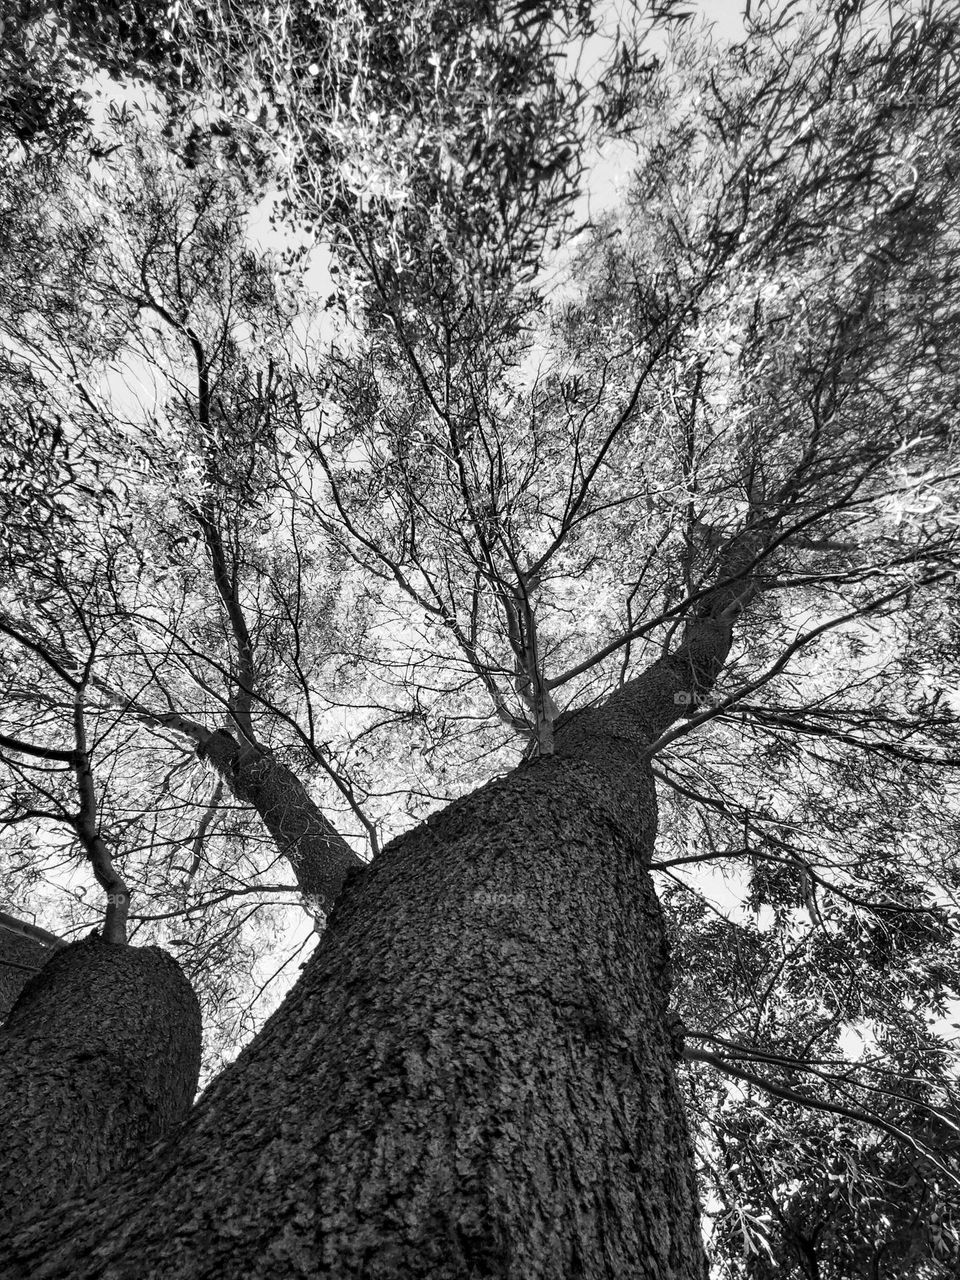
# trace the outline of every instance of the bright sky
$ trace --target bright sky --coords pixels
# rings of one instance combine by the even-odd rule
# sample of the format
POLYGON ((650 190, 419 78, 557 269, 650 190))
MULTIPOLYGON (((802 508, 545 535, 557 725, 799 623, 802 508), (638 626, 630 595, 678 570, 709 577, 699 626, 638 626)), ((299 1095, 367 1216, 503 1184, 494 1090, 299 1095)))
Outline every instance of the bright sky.
MULTIPOLYGON (((582 212, 583 222, 595 218, 604 210, 617 204, 627 182, 633 154, 627 144, 608 144, 591 165, 582 212)), ((746 0, 686 0, 685 9, 694 13, 707 25, 713 27, 713 35, 720 40, 735 41, 744 36, 743 12, 746 0)), ((603 34, 594 37, 587 45, 587 61, 594 57, 600 64, 609 53, 609 40, 618 25, 629 29, 631 14, 636 15, 630 0, 612 0, 607 8, 603 34)), ((663 36, 654 35, 649 41, 652 51, 666 45, 663 36)))
POLYGON ((691 0, 691 7, 702 13, 708 22, 715 24, 715 35, 730 40, 736 40, 743 35, 743 20, 744 0, 691 0))

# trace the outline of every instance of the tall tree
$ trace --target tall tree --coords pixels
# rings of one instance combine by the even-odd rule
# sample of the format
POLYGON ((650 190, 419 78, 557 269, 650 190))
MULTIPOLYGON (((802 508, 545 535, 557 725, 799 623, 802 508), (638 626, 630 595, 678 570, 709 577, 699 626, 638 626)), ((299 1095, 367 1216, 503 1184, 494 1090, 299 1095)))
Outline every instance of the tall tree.
MULTIPOLYGON (((262 317, 282 312, 283 283, 236 253, 239 220, 205 166, 230 162, 229 141, 157 166, 119 122, 113 160, 136 194, 96 195, 119 229, 85 265, 84 324, 107 315, 118 345, 163 368, 167 389, 125 415, 72 356, 79 338, 49 307, 30 330, 8 315, 12 410, 45 432, 59 484, 27 486, 41 514, 30 580, 16 539, 3 625, 18 666, 4 746, 17 825, 36 813, 30 786, 59 801, 63 696, 23 718, 37 662, 89 697, 105 791, 125 800, 158 732, 178 734, 259 819, 298 877, 313 831, 331 846, 330 798, 356 817, 375 857, 327 886, 334 912, 298 983, 239 1059, 215 1080, 177 1134, 88 1197, 26 1224, 5 1242, 12 1275, 621 1275, 689 1277, 705 1274, 694 1163, 675 1067, 684 1059, 720 1262, 737 1275, 736 1252, 812 1275, 853 1265, 939 1265, 944 1233, 908 1240, 909 1223, 955 1180, 951 1084, 932 1018, 953 991, 953 705, 929 686, 949 681, 956 638, 955 315, 945 288, 956 277, 957 15, 923 6, 895 15, 831 5, 809 19, 763 10, 737 48, 711 55, 679 35, 662 68, 626 42, 600 82, 601 125, 633 153, 623 202, 559 256, 587 134, 581 88, 565 59, 532 56, 571 36, 537 6, 406 27, 380 11, 344 17, 355 102, 321 57, 292 85, 300 148, 288 174, 335 252, 345 317, 334 341, 262 317), (811 1137, 788 1171, 770 1159, 804 1106, 848 1124, 826 1154, 811 1137), (856 1166, 848 1224, 887 1223, 871 1255, 816 1181, 856 1166), (709 886, 685 869, 710 862, 737 876, 741 917, 708 904, 709 886), (51 528, 83 527, 83 554, 59 555, 51 528), (38 386, 67 424, 34 415, 26 386, 38 386), (896 1221, 888 1209, 898 1177, 911 1201, 896 1221), (709 1070, 742 1090, 727 1107, 709 1070), (869 1128, 897 1144, 893 1157, 863 1137, 869 1128), (316 595, 347 616, 321 619, 316 595), (680 977, 671 1011, 671 940, 680 977)), ((297 27, 279 54, 247 42, 257 66, 296 66, 297 27)))

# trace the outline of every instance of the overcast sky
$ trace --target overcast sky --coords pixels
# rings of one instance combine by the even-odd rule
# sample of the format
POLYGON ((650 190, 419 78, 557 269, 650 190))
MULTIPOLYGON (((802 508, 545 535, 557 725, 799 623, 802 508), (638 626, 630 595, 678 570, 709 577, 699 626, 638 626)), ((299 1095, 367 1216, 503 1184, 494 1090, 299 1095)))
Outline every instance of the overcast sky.
POLYGON ((717 34, 731 39, 737 39, 743 33, 742 18, 745 0, 691 0, 691 7, 700 10, 710 22, 715 23, 717 34))

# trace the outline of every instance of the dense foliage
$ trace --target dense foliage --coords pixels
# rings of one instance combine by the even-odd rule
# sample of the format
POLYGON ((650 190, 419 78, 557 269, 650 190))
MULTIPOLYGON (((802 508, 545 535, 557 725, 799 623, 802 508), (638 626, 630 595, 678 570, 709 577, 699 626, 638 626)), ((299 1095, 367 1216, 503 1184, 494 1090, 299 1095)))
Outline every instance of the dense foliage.
POLYGON ((110 9, 20 7, 5 20, 4 49, 17 89, 0 103, 0 389, 3 904, 73 937, 102 916, 91 870, 108 855, 131 891, 130 938, 175 944, 204 1003, 211 1066, 252 1032, 323 924, 257 816, 209 765, 210 736, 223 729, 290 768, 360 856, 527 754, 550 754, 554 724, 606 695, 659 655, 737 549, 744 586, 734 652, 710 698, 654 746, 662 809, 656 875, 674 939, 677 1002, 718 1276, 953 1276, 960 1256, 953 1029, 958 965, 958 656, 957 313, 960 12, 946 4, 755 9, 740 44, 714 47, 670 6, 614 37, 585 8, 289 5, 110 9), (624 179, 585 208, 592 162, 613 155, 624 179))

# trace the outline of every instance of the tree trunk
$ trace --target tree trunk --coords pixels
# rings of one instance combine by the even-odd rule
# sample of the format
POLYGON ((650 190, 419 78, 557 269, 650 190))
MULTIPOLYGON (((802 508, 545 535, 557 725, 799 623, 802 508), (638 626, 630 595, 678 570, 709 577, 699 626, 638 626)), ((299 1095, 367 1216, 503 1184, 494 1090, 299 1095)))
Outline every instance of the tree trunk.
MULTIPOLYGON (((557 752, 486 786, 388 847, 364 876, 350 877, 325 936, 293 991, 254 1042, 204 1095, 184 1129, 123 1179, 3 1243, 10 1280, 242 1276, 331 1276, 343 1280, 614 1277, 701 1280, 705 1271, 689 1142, 674 1079, 671 1040, 667 1029, 668 967, 661 916, 646 868, 655 833, 655 794, 642 746, 681 709, 673 694, 692 661, 660 663, 598 712, 585 712, 558 734, 557 752)), ((706 631, 725 652, 730 628, 706 631)))
POLYGON ((58 949, 67 944, 56 936, 29 923, 0 911, 0 1023, 5 1019, 15 1003, 24 985, 58 949))
POLYGON ((56 951, 23 989, 0 1034, 0 1223, 6 1226, 38 1210, 46 1210, 72 1194, 88 1190, 131 1159, 187 1115, 196 1091, 200 1059, 200 1014, 197 999, 175 960, 160 949, 114 945, 94 936, 56 951))
MULTIPOLYGON (((636 1280, 703 1280, 706 1273, 689 1139, 676 1087, 667 1013, 669 978, 663 922, 647 869, 656 832, 656 800, 646 747, 715 681, 730 648, 732 620, 753 587, 731 579, 704 597, 685 626, 683 642, 602 706, 558 722, 555 755, 526 764, 452 805, 388 847, 365 874, 347 876, 328 929, 299 982, 253 1043, 205 1094, 182 1129, 123 1177, 0 1240, 10 1280, 164 1280, 230 1275, 383 1280, 550 1280, 628 1276, 636 1280)), ((296 778, 264 761, 233 758, 224 734, 222 763, 284 847, 331 839, 325 825, 313 822, 296 778)), ((727 555, 742 574, 753 550, 739 541, 727 555)))
MULTIPOLYGON (((196 1280, 222 1276, 388 1280, 624 1280, 706 1280, 690 1142, 674 1076, 674 1046, 668 1027, 669 968, 662 917, 648 871, 656 829, 656 800, 647 747, 715 682, 730 649, 732 620, 756 589, 748 574, 763 538, 749 529, 726 547, 724 580, 703 596, 686 623, 682 642, 603 705, 557 721, 556 754, 527 763, 442 811, 386 848, 365 873, 333 871, 344 883, 326 932, 297 984, 255 1040, 203 1095, 185 1125, 123 1175, 0 1238, 7 1280, 196 1280)), ((315 833, 341 861, 324 823, 314 823, 297 779, 264 757, 248 775, 225 733, 223 762, 283 846, 302 849, 315 833)))

